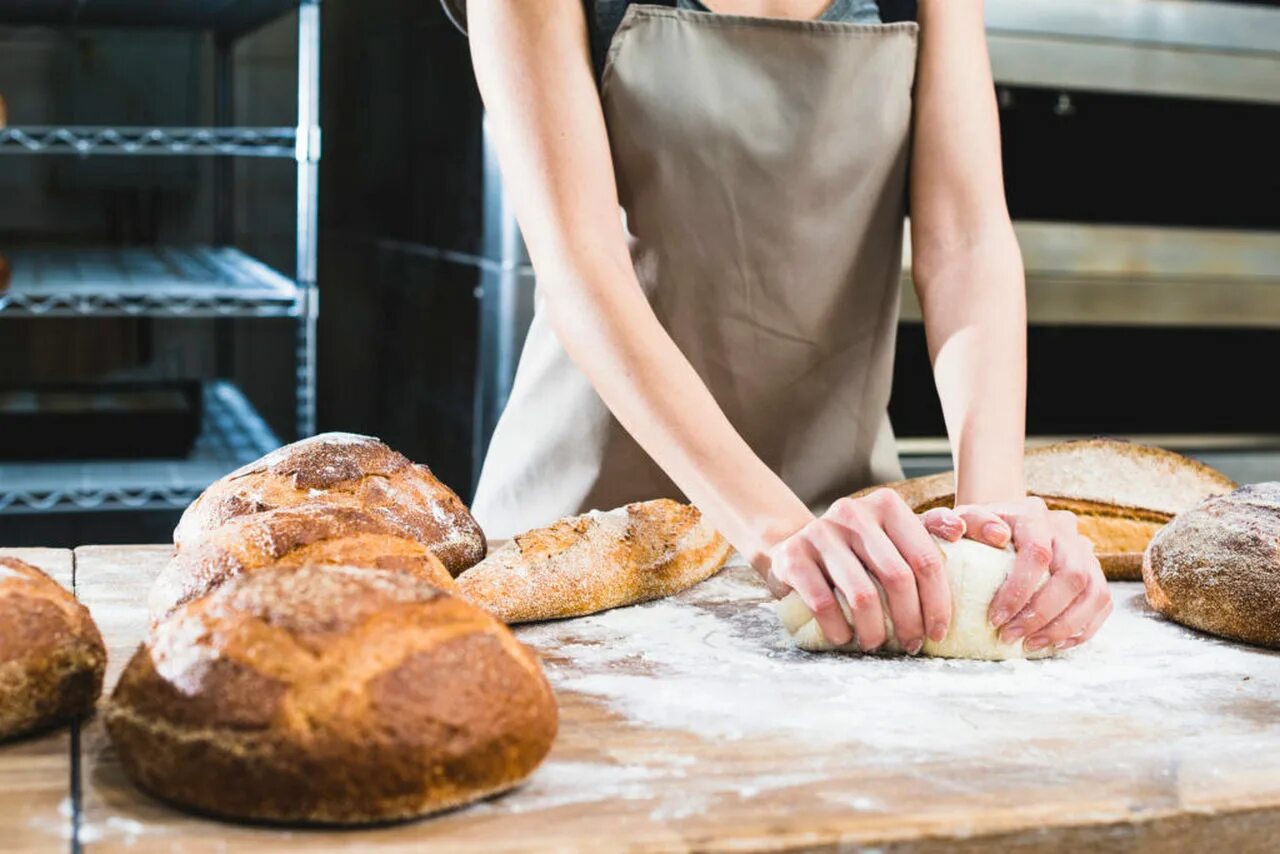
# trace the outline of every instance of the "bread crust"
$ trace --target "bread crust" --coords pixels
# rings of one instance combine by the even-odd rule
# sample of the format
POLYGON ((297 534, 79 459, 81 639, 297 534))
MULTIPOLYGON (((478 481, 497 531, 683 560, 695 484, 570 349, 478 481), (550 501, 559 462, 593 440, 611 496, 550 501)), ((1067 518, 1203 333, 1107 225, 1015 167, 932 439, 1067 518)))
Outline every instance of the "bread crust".
MULTIPOLYGON (((1025 465, 1027 492, 1043 499, 1051 509, 1069 510, 1078 516, 1080 532, 1092 541, 1108 580, 1137 580, 1141 579, 1141 555, 1153 535, 1178 513, 1211 496, 1225 494, 1236 488, 1235 482, 1205 464, 1163 449, 1110 438, 1096 438, 1052 444, 1027 451, 1025 465)), ((955 472, 948 472, 883 485, 898 492, 915 512, 955 505, 955 472)), ((881 487, 871 487, 853 494, 857 498, 881 487)))
POLYGON ((1244 487, 1225 496, 1212 498, 1179 515, 1153 538, 1143 557, 1142 573, 1149 603, 1160 613, 1179 623, 1233 640, 1280 649, 1280 483, 1261 483, 1244 487))
POLYGON ((595 512, 561 520, 551 525, 519 535, 458 578, 458 594, 510 624, 577 616, 673 595, 717 573, 727 559, 731 548, 721 535, 703 523, 697 508, 667 499, 632 503, 607 513, 595 512))
POLYGON ((456 806, 516 786, 544 759, 557 731, 557 704, 535 656, 488 614, 405 573, 345 567, 275 567, 237 577, 158 623, 128 664, 105 710, 105 722, 126 774, 143 789, 184 808, 231 818, 293 823, 353 824, 405 819, 456 806))
POLYGON ((451 575, 431 549, 418 541, 407 537, 398 525, 382 517, 348 506, 314 503, 284 507, 233 518, 177 551, 153 584, 149 599, 149 608, 153 622, 239 574, 273 566, 298 566, 304 564, 350 565, 408 572, 441 589, 450 590, 455 586, 451 575))
POLYGON ((174 533, 175 546, 180 551, 231 519, 284 507, 317 504, 357 508, 379 516, 408 536, 431 548, 454 577, 483 558, 486 552, 485 536, 463 502, 424 465, 415 464, 375 438, 344 433, 326 433, 285 446, 213 483, 186 509, 174 533))
POLYGON ((38 568, 15 558, 0 557, 0 741, 60 724, 91 712, 101 691, 107 656, 103 640, 88 610, 64 588, 38 568))

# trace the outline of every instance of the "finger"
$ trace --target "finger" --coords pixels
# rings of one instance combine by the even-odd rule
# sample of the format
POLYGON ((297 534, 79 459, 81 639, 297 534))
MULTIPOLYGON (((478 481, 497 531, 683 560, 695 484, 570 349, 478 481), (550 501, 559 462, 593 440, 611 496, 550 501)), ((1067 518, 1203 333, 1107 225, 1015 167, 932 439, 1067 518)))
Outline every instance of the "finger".
POLYGON ((825 638, 836 646, 847 644, 852 638, 852 631, 839 606, 831 586, 818 560, 816 551, 804 537, 793 537, 782 545, 774 559, 772 570, 777 577, 795 591, 813 614, 825 638))
POLYGON ((883 526, 892 523, 900 534, 906 548, 913 553, 925 554, 937 548, 918 519, 897 494, 889 490, 879 490, 863 498, 862 505, 867 508, 858 524, 848 529, 854 551, 868 571, 879 583, 884 593, 897 638, 901 646, 910 653, 918 652, 924 640, 924 624, 914 571, 883 526))
POLYGON ((1024 647, 1030 652, 1051 646, 1061 650, 1077 645, 1092 636, 1110 611, 1111 599, 1105 582, 1100 572, 1097 581, 1092 580, 1078 598, 1056 618, 1041 629, 1027 638, 1024 647))
POLYGON ((989 617, 993 626, 1000 628, 1028 604, 1037 585, 1050 565, 1054 555, 1053 536, 1047 516, 1042 513, 1015 518, 1012 538, 1016 553, 1014 567, 994 597, 990 608, 989 617))
MULTIPOLYGON (((951 593, 945 570, 945 561, 937 544, 922 530, 921 517, 916 516, 904 502, 887 508, 883 524, 885 532, 896 550, 905 560, 914 578, 922 625, 922 634, 935 641, 941 641, 946 635, 951 620, 951 593)), ((899 628, 898 637, 903 638, 903 631, 899 628)), ((898 618, 895 613, 894 618, 896 628, 898 618)))
POLYGON ((870 652, 881 647, 887 638, 886 625, 879 592, 862 562, 852 550, 847 529, 834 521, 823 519, 815 526, 814 539, 831 582, 842 593, 851 613, 855 640, 863 651, 870 652))
POLYGON ((957 513, 965 523, 966 537, 996 548, 1003 548, 1008 545, 1012 536, 1012 530, 1009 524, 995 512, 983 507, 972 505, 966 505, 955 508, 957 513))
POLYGON ((955 542, 962 538, 966 532, 966 527, 962 518, 953 509, 941 507, 928 510, 919 517, 929 533, 949 542, 955 542))
MULTIPOLYGON (((1001 640, 1012 643, 1020 638, 1031 638, 1066 612, 1088 588, 1093 574, 1102 575, 1097 560, 1091 552, 1081 547, 1078 538, 1056 541, 1049 581, 1033 596, 1031 600, 1001 631, 1001 640)), ((1074 628, 1084 628, 1083 614, 1080 624, 1074 628)), ((1028 649, 1039 648, 1028 645, 1028 649)))

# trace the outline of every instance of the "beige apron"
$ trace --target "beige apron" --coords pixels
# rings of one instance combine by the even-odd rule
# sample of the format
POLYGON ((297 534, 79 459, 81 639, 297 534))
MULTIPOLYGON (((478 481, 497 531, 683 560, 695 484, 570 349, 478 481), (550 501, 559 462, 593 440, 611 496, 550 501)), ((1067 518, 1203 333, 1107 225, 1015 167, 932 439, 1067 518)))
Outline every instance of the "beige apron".
MULTIPOLYGON (((602 101, 637 274, 658 317, 748 444, 808 505, 818 509, 860 487, 901 477, 887 413, 896 327, 917 27, 914 23, 874 25, 758 18, 632 5, 611 44, 602 85, 602 101)), ((492 438, 474 501, 474 514, 490 538, 502 538, 583 510, 682 493, 619 424, 563 349, 543 312, 536 310, 508 402, 492 438)))

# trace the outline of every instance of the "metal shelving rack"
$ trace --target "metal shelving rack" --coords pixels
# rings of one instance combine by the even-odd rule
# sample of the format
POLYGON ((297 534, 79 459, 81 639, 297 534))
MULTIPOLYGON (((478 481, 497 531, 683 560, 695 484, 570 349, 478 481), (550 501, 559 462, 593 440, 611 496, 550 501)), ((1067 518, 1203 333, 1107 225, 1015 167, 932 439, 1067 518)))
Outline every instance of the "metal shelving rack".
MULTIPOLYGON (((86 127, 13 126, 0 128, 0 155, 147 156, 214 156, 214 244, 210 246, 112 249, 49 249, 6 251, 14 268, 10 287, 0 294, 0 320, 16 317, 291 318, 296 321, 296 424, 299 437, 315 432, 316 329, 319 309, 316 281, 318 213, 320 0, 167 0, 161 4, 151 0, 0 0, 0 24, 90 27, 154 27, 211 32, 214 45, 214 127, 86 127), (231 157, 288 158, 296 163, 296 273, 291 279, 231 246, 234 220, 231 157), (298 99, 296 127, 234 127, 232 50, 239 37, 294 9, 298 16, 298 99)), ((81 461, 0 464, 0 514, 98 510, 181 509, 214 479, 281 444, 234 383, 219 379, 204 385, 202 430, 192 454, 183 460, 81 461)))

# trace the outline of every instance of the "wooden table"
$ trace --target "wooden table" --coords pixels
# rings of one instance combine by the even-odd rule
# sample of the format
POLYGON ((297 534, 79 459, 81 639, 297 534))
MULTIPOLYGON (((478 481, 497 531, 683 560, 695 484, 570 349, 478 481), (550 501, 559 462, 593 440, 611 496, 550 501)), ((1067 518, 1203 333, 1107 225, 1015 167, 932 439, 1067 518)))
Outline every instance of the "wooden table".
MULTIPOLYGON (((731 567, 716 578, 672 600, 522 629, 521 638, 541 652, 561 703, 561 734, 547 763, 516 793, 431 819, 368 830, 326 831, 248 827, 189 816, 142 795, 123 777, 99 719, 88 721, 76 732, 0 747, 0 850, 65 850, 76 827, 82 846, 93 851, 307 850, 728 849, 868 847, 917 851, 1190 851, 1275 852, 1280 835, 1280 655, 1200 636, 1158 619, 1144 605, 1139 584, 1114 584, 1117 613, 1092 644, 1059 661, 1001 663, 871 659, 806 654, 787 649, 759 584, 743 567, 731 567), (79 761, 79 791, 72 792, 70 768, 79 761)), ((74 553, 75 590, 96 616, 110 649, 109 686, 145 632, 145 590, 167 556, 165 547, 83 547, 74 553)), ((48 552, 39 563, 66 576, 68 553, 48 552)))

